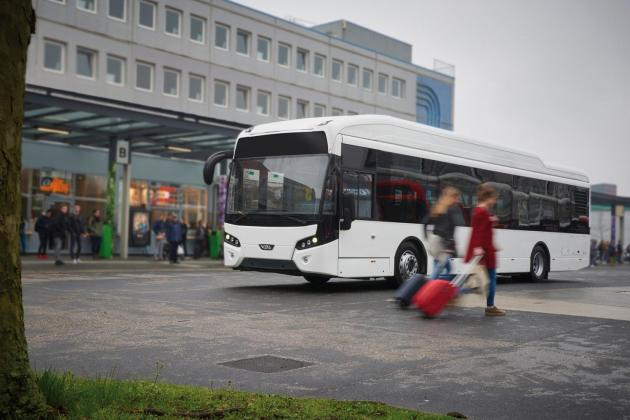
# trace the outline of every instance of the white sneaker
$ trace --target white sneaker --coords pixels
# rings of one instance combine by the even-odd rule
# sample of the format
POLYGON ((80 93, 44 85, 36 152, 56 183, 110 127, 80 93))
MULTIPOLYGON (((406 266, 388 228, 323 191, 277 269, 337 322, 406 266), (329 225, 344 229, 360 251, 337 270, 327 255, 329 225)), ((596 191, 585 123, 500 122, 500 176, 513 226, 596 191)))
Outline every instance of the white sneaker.
POLYGON ((78 260, 77 259, 73 259, 73 264, 78 264, 78 260))
POLYGON ((77 263, 81 263, 81 259, 79 258, 76 259, 77 263))

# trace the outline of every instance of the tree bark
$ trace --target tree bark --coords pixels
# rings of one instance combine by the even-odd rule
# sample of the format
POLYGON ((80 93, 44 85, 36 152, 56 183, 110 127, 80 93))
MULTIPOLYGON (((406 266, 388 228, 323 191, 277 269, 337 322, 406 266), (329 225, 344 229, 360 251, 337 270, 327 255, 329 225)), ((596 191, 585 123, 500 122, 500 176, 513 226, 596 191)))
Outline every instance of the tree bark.
POLYGON ((21 217, 20 177, 21 173, 21 132, 24 112, 23 108, 25 84, 26 58, 30 35, 35 29, 35 16, 30 0, 0 0, 0 418, 38 418, 46 415, 46 407, 44 399, 36 385, 29 363, 24 327, 19 246, 19 225, 21 217))

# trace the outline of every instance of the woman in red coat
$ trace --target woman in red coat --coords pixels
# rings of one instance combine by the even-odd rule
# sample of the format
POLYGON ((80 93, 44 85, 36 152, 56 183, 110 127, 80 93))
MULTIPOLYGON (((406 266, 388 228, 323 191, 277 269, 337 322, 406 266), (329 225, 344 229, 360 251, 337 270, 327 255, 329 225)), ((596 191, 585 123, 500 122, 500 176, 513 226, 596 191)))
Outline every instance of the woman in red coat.
POLYGON ((467 252, 466 257, 466 262, 470 261, 474 255, 483 255, 481 262, 486 267, 490 281, 485 312, 486 316, 501 316, 505 315, 505 311, 496 307, 494 301, 496 286, 496 250, 493 243, 493 227, 498 219, 489 211, 496 203, 497 197, 497 193, 495 189, 486 184, 481 184, 478 190, 478 205, 473 209, 471 221, 472 230, 467 252))

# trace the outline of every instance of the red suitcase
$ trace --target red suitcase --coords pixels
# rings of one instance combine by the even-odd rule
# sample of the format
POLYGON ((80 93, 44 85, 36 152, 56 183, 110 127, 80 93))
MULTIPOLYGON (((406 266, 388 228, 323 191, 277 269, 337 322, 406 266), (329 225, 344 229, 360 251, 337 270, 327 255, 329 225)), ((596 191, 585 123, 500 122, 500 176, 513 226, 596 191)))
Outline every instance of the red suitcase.
POLYGON ((475 265, 479 262, 480 257, 476 256, 466 267, 464 271, 455 277, 452 281, 442 280, 431 280, 424 284, 420 290, 414 295, 412 303, 428 317, 434 317, 438 315, 448 303, 453 298, 458 294, 459 290, 475 265))
POLYGON ((449 280, 431 280, 427 282, 413 298, 413 304, 428 317, 433 317, 438 315, 452 298, 457 294, 458 290, 457 286, 453 285, 449 280))

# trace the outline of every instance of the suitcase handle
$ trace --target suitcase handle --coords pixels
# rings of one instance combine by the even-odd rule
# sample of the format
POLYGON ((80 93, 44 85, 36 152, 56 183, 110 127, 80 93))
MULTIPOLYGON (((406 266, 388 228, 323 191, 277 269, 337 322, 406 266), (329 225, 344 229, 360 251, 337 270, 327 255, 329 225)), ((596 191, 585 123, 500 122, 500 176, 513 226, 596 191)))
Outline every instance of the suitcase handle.
POLYGON ((478 255, 473 257, 473 259, 466 265, 465 269, 452 280, 451 284, 459 289, 464 283, 464 282, 471 272, 478 264, 482 257, 478 255))

